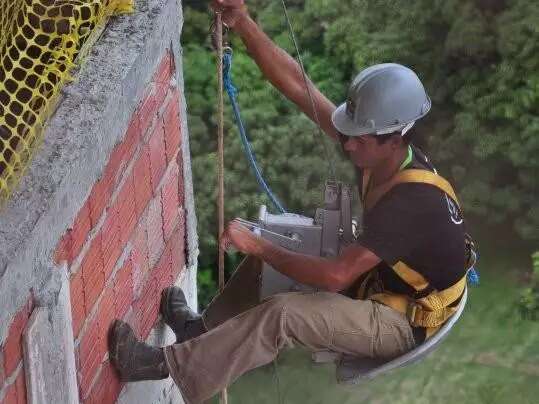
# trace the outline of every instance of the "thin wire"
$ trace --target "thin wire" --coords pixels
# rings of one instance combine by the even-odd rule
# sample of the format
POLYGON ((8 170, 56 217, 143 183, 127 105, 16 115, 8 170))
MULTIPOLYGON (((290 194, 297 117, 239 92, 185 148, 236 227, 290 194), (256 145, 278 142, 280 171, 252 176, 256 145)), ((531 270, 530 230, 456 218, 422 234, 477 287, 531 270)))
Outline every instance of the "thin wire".
POLYGON ((328 149, 325 136, 322 131, 321 125, 313 95, 310 87, 309 82, 304 66, 299 46, 292 23, 290 18, 285 0, 281 0, 282 5, 292 41, 294 45, 300 67, 305 85, 311 104, 318 130, 321 137, 324 150, 328 163, 330 174, 330 178, 334 181, 336 177, 335 172, 335 166, 334 159, 328 149))
POLYGON ((276 381, 278 397, 278 403, 280 404, 284 404, 284 400, 283 400, 280 382, 280 379, 278 373, 277 363, 277 359, 274 359, 273 364, 274 376, 276 381))
MULTIPOLYGON (((219 232, 218 240, 220 236, 224 231, 224 116, 223 65, 223 31, 222 14, 219 12, 215 12, 215 28, 217 47, 218 93, 218 184, 218 210, 219 232)), ((222 293, 225 283, 224 276, 224 250, 218 241, 219 257, 218 259, 219 283, 219 288, 222 293)), ((220 400, 221 404, 228 404, 228 398, 226 388, 221 391, 220 400)))

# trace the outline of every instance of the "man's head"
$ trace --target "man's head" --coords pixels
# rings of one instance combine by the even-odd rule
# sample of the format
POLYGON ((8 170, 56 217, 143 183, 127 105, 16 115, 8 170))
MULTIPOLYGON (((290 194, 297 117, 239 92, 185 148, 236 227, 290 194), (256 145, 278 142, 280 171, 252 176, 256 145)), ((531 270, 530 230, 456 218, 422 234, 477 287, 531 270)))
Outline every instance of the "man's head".
POLYGON ((396 64, 382 64, 369 67, 358 74, 350 86, 347 101, 338 107, 332 115, 332 121, 335 127, 340 134, 343 147, 355 164, 362 167, 374 167, 386 160, 397 150, 407 146, 410 142, 410 130, 416 121, 426 115, 430 110, 431 102, 421 82, 415 73, 407 67, 396 64))

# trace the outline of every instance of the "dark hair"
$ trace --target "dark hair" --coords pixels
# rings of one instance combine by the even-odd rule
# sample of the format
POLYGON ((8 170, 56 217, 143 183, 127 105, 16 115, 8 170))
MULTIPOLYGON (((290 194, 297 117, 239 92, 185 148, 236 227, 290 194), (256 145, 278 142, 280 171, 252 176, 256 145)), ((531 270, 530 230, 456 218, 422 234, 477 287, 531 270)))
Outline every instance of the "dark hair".
POLYGON ((379 145, 381 145, 385 143, 394 136, 397 136, 402 137, 403 143, 403 144, 407 146, 412 142, 413 138, 413 130, 409 130, 404 136, 401 136, 401 132, 394 132, 386 134, 380 135, 375 135, 375 137, 379 145))

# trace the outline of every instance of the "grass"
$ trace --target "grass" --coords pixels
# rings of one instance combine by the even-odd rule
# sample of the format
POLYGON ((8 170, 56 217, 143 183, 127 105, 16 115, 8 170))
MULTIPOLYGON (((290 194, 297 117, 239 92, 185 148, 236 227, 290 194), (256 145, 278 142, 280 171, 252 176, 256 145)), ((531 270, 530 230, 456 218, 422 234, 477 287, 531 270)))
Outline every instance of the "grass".
POLYGON ((390 404, 474 403, 503 404, 509 403, 522 404, 539 403, 539 323, 522 320, 515 307, 519 289, 516 275, 529 265, 527 251, 523 253, 500 243, 492 242, 483 254, 480 261, 481 285, 470 290, 468 305, 460 321, 439 349, 421 362, 393 372, 362 386, 346 387, 335 384, 335 365, 316 365, 311 362, 309 353, 298 349, 281 353, 276 366, 270 365, 250 372, 241 378, 229 388, 229 402, 233 404, 297 403, 390 404))

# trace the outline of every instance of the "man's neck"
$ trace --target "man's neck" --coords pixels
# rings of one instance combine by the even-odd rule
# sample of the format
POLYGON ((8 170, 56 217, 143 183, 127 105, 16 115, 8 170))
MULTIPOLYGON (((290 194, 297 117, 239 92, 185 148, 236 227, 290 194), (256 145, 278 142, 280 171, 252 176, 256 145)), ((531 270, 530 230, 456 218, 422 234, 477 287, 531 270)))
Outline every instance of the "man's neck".
POLYGON ((401 166, 408 156, 408 146, 395 150, 395 153, 387 160, 382 164, 372 169, 372 185, 377 186, 382 184, 388 181, 400 170, 401 166))

